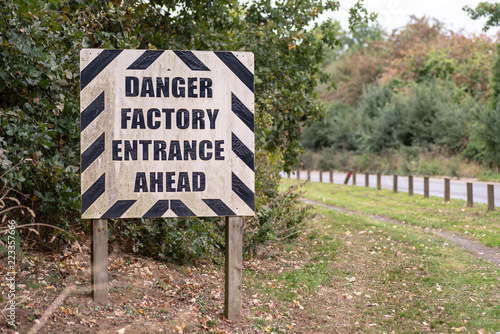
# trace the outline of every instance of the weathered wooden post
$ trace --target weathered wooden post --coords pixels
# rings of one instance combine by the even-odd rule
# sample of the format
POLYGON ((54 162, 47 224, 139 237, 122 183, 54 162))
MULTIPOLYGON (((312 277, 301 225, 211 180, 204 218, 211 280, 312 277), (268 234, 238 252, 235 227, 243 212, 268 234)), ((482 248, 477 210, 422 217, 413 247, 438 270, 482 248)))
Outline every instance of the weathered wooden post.
POLYGON ((307 169, 307 180, 310 181, 311 179, 311 169, 307 169))
POLYGON ((241 310, 242 300, 241 296, 242 288, 242 241, 243 221, 242 217, 226 217, 225 226, 225 309, 225 317, 232 321, 241 321, 241 310))
POLYGON ((411 196, 412 196, 414 192, 413 187, 413 177, 414 176, 410 175, 408 177, 408 195, 411 196))
POLYGON ((334 182, 333 177, 333 170, 331 167, 329 170, 329 175, 330 183, 333 183, 334 182))
POLYGON ((323 173, 322 169, 319 169, 319 182, 321 182, 322 184, 323 180, 323 173))
POLYGON ((344 185, 347 185, 350 178, 352 174, 352 171, 348 171, 344 180, 344 185))
POLYGON ((91 280, 92 288, 91 293, 95 302, 100 303, 104 305, 108 303, 108 228, 106 219, 92 219, 92 226, 91 259, 91 280))
POLYGON ((492 184, 488 184, 487 187, 488 206, 488 211, 492 211, 495 209, 494 192, 494 185, 492 184))
POLYGON ((397 193, 398 191, 398 175, 393 175, 393 193, 397 193))
POLYGON ((297 180, 300 180, 300 168, 297 168, 296 174, 297 176, 297 180))
POLYGON ((467 207, 473 207, 473 183, 469 183, 468 181, 467 186, 467 207))
POLYGON ((356 177, 357 173, 356 170, 353 170, 352 175, 352 185, 356 185, 356 177))
POLYGON ((365 187, 369 187, 369 173, 365 173, 365 187))
POLYGON ((449 202, 450 200, 450 178, 445 178, 444 181, 444 200, 445 202, 449 202))
POLYGON ((377 172, 377 190, 381 190, 381 172, 377 172))
POLYGON ((424 178, 424 198, 429 198, 429 178, 430 177, 426 176, 424 178))

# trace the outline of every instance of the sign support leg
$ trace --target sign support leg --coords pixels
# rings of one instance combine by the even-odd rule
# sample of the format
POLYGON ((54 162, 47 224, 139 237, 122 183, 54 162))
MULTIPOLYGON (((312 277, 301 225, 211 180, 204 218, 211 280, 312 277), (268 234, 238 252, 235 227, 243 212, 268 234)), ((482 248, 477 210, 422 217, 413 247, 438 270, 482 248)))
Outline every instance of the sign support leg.
POLYGON ((106 219, 92 219, 92 240, 91 255, 92 295, 95 302, 103 304, 108 304, 108 273, 107 269, 108 265, 107 263, 108 257, 108 228, 106 219))
POLYGON ((243 217, 226 217, 225 226, 225 241, 226 245, 225 250, 225 316, 228 320, 235 321, 240 321, 241 317, 242 299, 241 295, 242 289, 242 241, 243 221, 243 217))

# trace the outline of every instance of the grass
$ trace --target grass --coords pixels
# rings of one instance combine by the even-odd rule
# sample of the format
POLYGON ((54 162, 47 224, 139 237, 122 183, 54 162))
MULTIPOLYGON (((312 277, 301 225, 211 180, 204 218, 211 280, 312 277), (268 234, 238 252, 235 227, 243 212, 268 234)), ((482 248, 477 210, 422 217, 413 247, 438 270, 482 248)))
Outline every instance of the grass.
MULTIPOLYGON (((260 265, 247 267, 243 275, 246 287, 263 301, 262 312, 273 314, 273 308, 266 306, 272 301, 280 306, 282 312, 290 315, 278 321, 264 321, 262 317, 255 320, 259 328, 271 328, 286 332, 292 326, 292 331, 362 333, 410 333, 421 332, 444 333, 497 333, 500 329, 500 285, 498 267, 484 260, 477 259, 467 252, 425 229, 406 225, 396 225, 368 217, 338 212, 321 207, 314 207, 319 215, 309 224, 314 231, 301 238, 298 243, 282 245, 277 261, 254 260, 260 265)), ((464 213, 460 203, 443 206, 436 198, 420 205, 421 200, 404 198, 400 195, 355 187, 320 185, 312 183, 307 185, 304 197, 371 213, 394 215, 405 205, 414 205, 414 209, 405 211, 413 225, 432 226, 439 224, 445 215, 448 221, 460 217, 460 224, 473 225, 478 216, 484 218, 481 207, 464 213), (364 210, 362 204, 366 203, 373 203, 364 210)), ((493 229, 494 219, 486 217, 485 226, 493 229)))
POLYGON ((486 172, 482 173, 478 176, 478 179, 481 181, 489 181, 500 182, 500 173, 491 172, 490 170, 490 172, 486 172))
MULTIPOLYGON (((466 201, 453 199, 449 202, 443 202, 442 198, 432 196, 428 199, 424 199, 422 194, 410 196, 406 193, 394 193, 390 190, 349 186, 314 182, 308 182, 304 188, 306 192, 302 197, 359 212, 386 216, 416 226, 447 230, 456 232, 474 239, 487 246, 494 247, 500 247, 500 210, 488 212, 486 204, 476 204, 471 208, 466 207, 466 201)), ((289 184, 297 181, 285 179, 282 184, 289 184)))
POLYGON ((421 176, 444 176, 462 178, 477 178, 483 181, 500 181, 500 174, 489 168, 476 162, 468 160, 460 155, 449 155, 436 148, 433 150, 428 150, 410 147, 405 149, 391 151, 384 154, 364 153, 357 153, 346 151, 339 151, 327 148, 317 152, 307 151, 299 158, 304 169, 320 169, 327 170, 331 168, 345 171, 355 169, 359 172, 368 172, 372 173, 379 172, 388 175, 396 174, 404 176, 408 175, 421 176))

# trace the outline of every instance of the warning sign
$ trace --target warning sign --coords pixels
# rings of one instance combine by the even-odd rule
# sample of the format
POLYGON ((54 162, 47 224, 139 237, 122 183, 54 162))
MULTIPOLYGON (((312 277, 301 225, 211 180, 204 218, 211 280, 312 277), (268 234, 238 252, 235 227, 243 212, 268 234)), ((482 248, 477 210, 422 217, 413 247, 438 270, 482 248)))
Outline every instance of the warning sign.
POLYGON ((105 218, 141 218, 192 216, 253 216, 254 212, 254 71, 253 53, 248 52, 229 52, 83 49, 80 54, 81 82, 81 165, 82 218, 94 219, 105 218))

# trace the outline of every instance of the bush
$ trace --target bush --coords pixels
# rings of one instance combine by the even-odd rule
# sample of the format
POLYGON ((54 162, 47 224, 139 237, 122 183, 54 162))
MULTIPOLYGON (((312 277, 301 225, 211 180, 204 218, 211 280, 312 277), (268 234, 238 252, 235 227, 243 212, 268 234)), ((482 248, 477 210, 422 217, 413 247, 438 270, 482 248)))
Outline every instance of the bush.
MULTIPOLYGON (((123 231, 124 235, 130 237, 133 252, 163 260, 173 260, 183 262, 190 262, 202 258, 208 260, 215 260, 219 259, 224 248, 224 222, 219 218, 174 218, 172 219, 160 219, 120 220, 115 228, 123 231)), ((115 238, 121 239, 120 233, 115 236, 115 238)))
POLYGON ((293 186, 277 195, 262 206, 255 217, 248 218, 245 223, 244 242, 244 251, 247 256, 255 256, 260 247, 275 241, 285 241, 297 238, 307 222, 312 216, 309 206, 303 206, 299 200, 300 193, 297 192, 297 186, 293 186))
POLYGON ((469 136, 470 113, 480 103, 467 94, 461 92, 453 83, 436 80, 413 83, 394 93, 388 93, 390 86, 375 86, 367 90, 360 103, 360 111, 362 122, 362 127, 359 131, 362 139, 360 145, 361 149, 371 152, 382 152, 386 150, 412 146, 429 149, 433 146, 437 145, 450 152, 456 153, 461 151, 466 147, 469 136))
POLYGON ((1 181, 29 196, 19 198, 23 204, 33 208, 37 214, 36 222, 43 222, 65 229, 72 223, 79 223, 80 196, 79 163, 80 114, 79 97, 79 50, 85 47, 98 46, 112 48, 135 48, 137 39, 126 35, 127 28, 114 33, 110 29, 105 33, 102 25, 111 23, 111 16, 126 17, 126 11, 110 3, 106 11, 100 11, 90 2, 69 3, 64 1, 48 2, 37 0, 24 1, 3 1, 0 5, 0 97, 0 157, 0 167, 1 181), (25 163, 14 169, 9 168, 23 159, 30 159, 31 163, 25 163))
POLYGON ((326 147, 331 147, 344 150, 357 150, 360 124, 359 114, 357 110, 345 103, 335 102, 329 105, 326 118, 312 125, 304 130, 301 141, 304 148, 315 151, 321 150, 326 147))

